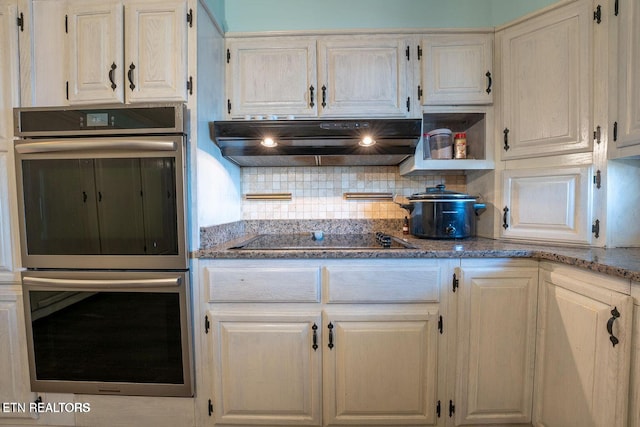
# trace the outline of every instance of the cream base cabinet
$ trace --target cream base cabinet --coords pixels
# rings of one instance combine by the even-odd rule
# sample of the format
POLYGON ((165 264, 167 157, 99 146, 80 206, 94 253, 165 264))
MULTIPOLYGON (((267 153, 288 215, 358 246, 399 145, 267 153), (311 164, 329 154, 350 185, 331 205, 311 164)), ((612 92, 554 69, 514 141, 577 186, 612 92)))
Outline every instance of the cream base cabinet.
POLYGON ((544 262, 540 269, 534 422, 535 427, 627 427, 627 412, 633 307, 629 291, 629 281, 619 280, 610 277, 544 262))
POLYGON ((320 115, 325 116, 394 117, 419 116, 419 112, 411 112, 412 99, 409 93, 409 69, 410 57, 406 57, 409 49, 409 41, 399 36, 337 36, 322 38, 318 40, 318 76, 320 115))
POLYGON ((631 364, 629 407, 629 427, 640 427, 640 337, 640 282, 632 282, 631 294, 634 300, 634 309, 632 335, 631 364))
POLYGON ((618 42, 618 104, 617 127, 612 144, 613 148, 618 149, 614 157, 640 155, 640 41, 636 35, 637 31, 640 26, 640 4, 634 0, 620 0, 619 9, 620 8, 618 42))
POLYGON ((416 425, 427 426, 436 425, 438 420, 436 414, 438 327, 438 308, 423 310, 404 308, 390 310, 386 307, 357 307, 346 310, 329 310, 323 314, 324 336, 324 417, 325 425, 398 425, 403 426, 416 425))
POLYGON ((593 194, 592 165, 550 168, 504 170, 502 177, 502 190, 503 204, 498 206, 502 214, 501 237, 511 239, 525 239, 533 241, 549 241, 590 244, 592 240, 592 202, 593 194))
POLYGON ((422 93, 421 103, 424 105, 492 104, 493 100, 493 34, 453 34, 449 35, 431 35, 424 37, 421 42, 422 57, 421 62, 421 87, 418 91, 422 93))
POLYGON ((22 411, 15 407, 10 407, 0 411, 0 425, 11 419, 36 417, 34 413, 29 411, 29 403, 35 400, 35 396, 30 390, 29 372, 27 363, 26 344, 22 298, 20 285, 0 285, 0 402, 7 403, 26 404, 26 410, 22 411))
POLYGON ((457 357, 455 405, 455 425, 530 424, 532 411, 536 329, 536 320, 538 277, 538 265, 536 261, 524 260, 474 260, 462 259, 459 275, 459 287, 457 291, 457 357))
POLYGON ((299 314, 282 312, 278 314, 265 312, 251 314, 209 313, 212 323, 212 340, 214 347, 213 377, 215 382, 214 418, 216 424, 268 425, 321 425, 321 351, 319 347, 321 318, 319 313, 299 314))
POLYGON ((591 2, 575 1, 544 14, 503 29, 496 36, 496 40, 501 40, 502 96, 502 129, 504 134, 502 159, 549 156, 561 153, 588 152, 592 145, 592 131, 590 123, 592 105, 591 96, 591 71, 592 67, 591 50, 593 11, 591 2))
POLYGON ((310 37, 272 37, 274 38, 244 39, 226 39, 227 55, 226 80, 227 104, 227 112, 230 118, 238 118, 275 115, 281 116, 312 117, 317 115, 319 90, 316 81, 316 40, 310 37))
POLYGON ((153 2, 133 1, 88 2, 84 0, 69 0, 67 26, 68 30, 67 53, 69 67, 68 96, 69 104, 92 104, 104 102, 124 102, 128 103, 158 101, 187 101, 187 70, 187 2, 182 0, 153 2))

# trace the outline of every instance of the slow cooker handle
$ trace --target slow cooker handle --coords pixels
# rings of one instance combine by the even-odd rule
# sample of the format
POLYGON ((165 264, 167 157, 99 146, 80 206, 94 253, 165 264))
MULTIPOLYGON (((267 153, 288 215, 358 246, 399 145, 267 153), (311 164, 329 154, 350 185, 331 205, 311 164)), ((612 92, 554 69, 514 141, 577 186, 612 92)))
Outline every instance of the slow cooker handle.
POLYGON ((410 203, 408 204, 399 202, 396 200, 399 196, 397 194, 393 196, 393 202, 397 204, 404 209, 405 209, 411 214, 415 206, 413 206, 415 205, 410 203))
POLYGON ((486 204, 484 203, 474 203, 474 205, 475 215, 478 216, 483 212, 486 210, 486 204))

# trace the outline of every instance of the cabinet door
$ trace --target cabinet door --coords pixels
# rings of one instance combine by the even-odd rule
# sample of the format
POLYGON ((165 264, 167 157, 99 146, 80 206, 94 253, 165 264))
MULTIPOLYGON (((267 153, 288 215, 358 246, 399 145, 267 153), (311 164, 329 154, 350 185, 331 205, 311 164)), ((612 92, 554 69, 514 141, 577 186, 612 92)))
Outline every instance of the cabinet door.
POLYGON ((12 403, 26 405, 22 410, 17 406, 10 406, 8 411, 0 410, 0 420, 4 418, 27 418, 35 414, 29 411, 29 403, 35 400, 29 386, 29 375, 27 362, 23 307, 19 285, 14 286, 2 285, 0 289, 0 402, 11 405, 12 403))
POLYGON ((224 314, 217 313, 209 315, 213 319, 212 326, 214 401, 213 415, 217 424, 268 425, 321 425, 321 384, 320 315, 258 313, 254 315, 224 314))
POLYGON ((530 423, 533 400, 533 390, 538 274, 538 267, 535 263, 527 267, 511 267, 503 262, 476 262, 463 260, 458 298, 458 357, 455 425, 478 425, 504 423, 530 423))
POLYGON ((18 85, 18 66, 17 33, 18 29, 16 25, 17 14, 15 3, 0 0, 0 58, 4 58, 0 67, 0 151, 8 151, 12 146, 11 141, 13 138, 13 118, 12 109, 16 103, 14 96, 14 90, 18 85))
POLYGON ((634 308, 632 334, 632 347, 631 351, 630 376, 629 414, 629 427, 640 427, 640 405, 637 404, 640 402, 640 283, 633 281, 632 288, 632 296, 634 296, 634 308))
POLYGON ((323 388, 324 392, 324 425, 356 424, 361 425, 436 425, 437 351, 437 308, 421 313, 413 312, 409 309, 386 313, 380 309, 369 308, 363 312, 332 312, 323 314, 324 354, 323 388))
POLYGON ((640 26, 640 4, 634 0, 620 0, 620 7, 621 13, 618 18, 620 22, 619 31, 619 57, 618 98, 619 102, 617 124, 617 140, 613 143, 620 148, 640 144, 640 40, 637 36, 637 30, 640 26))
POLYGON ((503 31, 501 44, 503 89, 502 126, 505 136, 502 158, 507 159, 555 155, 559 153, 586 152, 591 149, 592 139, 590 130, 591 100, 591 29, 593 13, 590 2, 573 2, 565 6, 508 28, 503 31))
POLYGON ((536 390, 534 416, 534 425, 540 427, 560 426, 565 427, 626 427, 626 413, 628 396, 631 328, 633 314, 631 297, 609 290, 598 284, 590 284, 574 277, 551 270, 541 269, 540 276, 538 338, 536 364, 536 390), (614 345, 613 336, 619 341, 614 345))
POLYGON ((125 55, 124 66, 127 77, 125 85, 126 101, 131 103, 145 101, 187 101, 187 67, 187 2, 180 0, 178 1, 161 1, 155 2, 135 1, 127 2, 125 6, 125 55))
POLYGON ((280 115, 313 116, 317 114, 319 90, 316 81, 316 46, 315 39, 306 37, 292 38, 279 38, 244 39, 227 39, 227 79, 228 113, 232 118, 241 118, 247 115, 280 115))
POLYGON ((68 91, 69 103, 74 104, 109 102, 123 102, 123 26, 123 11, 122 4, 118 1, 102 1, 70 0, 68 8, 68 48, 69 86, 68 91))
POLYGON ((592 179, 591 166, 561 168, 508 170, 503 171, 503 205, 501 206, 503 214, 502 237, 522 239, 579 243, 590 243, 592 239, 592 179))
POLYGON ((490 104, 493 100, 493 81, 492 77, 493 51, 493 34, 472 34, 470 35, 435 35, 424 38, 422 42, 422 49, 424 57, 421 62, 422 88, 424 94, 422 100, 422 105, 483 104, 490 104))
POLYGON ((410 100, 407 89, 407 69, 408 59, 406 55, 408 44, 406 40, 395 37, 370 37, 329 37, 320 40, 318 44, 318 77, 320 114, 324 116, 368 116, 403 117, 409 115, 410 100))

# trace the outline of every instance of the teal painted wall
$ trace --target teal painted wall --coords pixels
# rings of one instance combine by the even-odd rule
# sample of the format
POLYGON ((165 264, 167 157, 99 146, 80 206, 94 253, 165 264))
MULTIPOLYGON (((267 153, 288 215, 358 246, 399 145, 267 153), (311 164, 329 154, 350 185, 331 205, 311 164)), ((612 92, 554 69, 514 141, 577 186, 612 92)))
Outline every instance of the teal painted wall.
POLYGON ((467 28, 496 26, 551 4, 559 0, 321 0, 208 0, 225 31, 236 32, 304 30, 331 30, 369 28, 395 29, 400 28, 467 28))

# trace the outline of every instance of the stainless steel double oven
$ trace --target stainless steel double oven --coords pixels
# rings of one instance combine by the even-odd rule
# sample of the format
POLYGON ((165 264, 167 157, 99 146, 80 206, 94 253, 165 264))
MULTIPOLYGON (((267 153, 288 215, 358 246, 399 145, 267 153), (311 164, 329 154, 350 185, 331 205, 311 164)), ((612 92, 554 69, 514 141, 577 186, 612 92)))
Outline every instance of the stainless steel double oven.
POLYGON ((190 312, 186 201, 186 110, 184 104, 148 104, 132 106, 104 106, 18 109, 14 110, 16 164, 22 265, 26 268, 22 275, 32 391, 131 395, 188 396, 193 395, 190 312))

